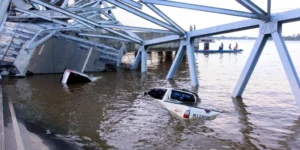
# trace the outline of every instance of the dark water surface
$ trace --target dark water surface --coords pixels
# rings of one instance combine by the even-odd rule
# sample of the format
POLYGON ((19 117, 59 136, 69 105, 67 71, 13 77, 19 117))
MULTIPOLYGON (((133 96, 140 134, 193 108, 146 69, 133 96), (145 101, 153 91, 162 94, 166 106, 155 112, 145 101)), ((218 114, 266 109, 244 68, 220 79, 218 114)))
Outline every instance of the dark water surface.
MULTIPOLYGON (((196 54, 200 85, 198 89, 190 86, 189 72, 187 58, 181 65, 174 81, 166 81, 165 78, 172 62, 170 58, 153 53, 148 56, 148 72, 145 76, 139 72, 121 69, 116 72, 105 72, 97 74, 102 78, 93 83, 70 85, 66 87, 59 83, 62 75, 38 75, 25 78, 4 78, 4 85, 9 97, 13 100, 18 117, 23 120, 31 122, 43 128, 52 130, 57 137, 76 144, 86 149, 201 149, 300 149, 300 108, 298 108, 276 50, 272 41, 268 42, 248 85, 242 99, 231 98, 231 94, 255 41, 239 41, 239 46, 246 51, 239 54, 196 54), (202 100, 200 106, 226 111, 215 119, 210 121, 203 120, 188 122, 172 117, 169 112, 152 101, 141 99, 142 93, 153 87, 177 87, 190 89, 198 93, 202 100)), ((300 67, 300 41, 296 42, 286 42, 299 75, 300 67)), ((123 62, 129 63, 133 56, 124 56, 123 62)), ((234 41, 223 41, 226 48, 229 43, 234 41)), ((216 49, 220 41, 216 41, 216 49)))

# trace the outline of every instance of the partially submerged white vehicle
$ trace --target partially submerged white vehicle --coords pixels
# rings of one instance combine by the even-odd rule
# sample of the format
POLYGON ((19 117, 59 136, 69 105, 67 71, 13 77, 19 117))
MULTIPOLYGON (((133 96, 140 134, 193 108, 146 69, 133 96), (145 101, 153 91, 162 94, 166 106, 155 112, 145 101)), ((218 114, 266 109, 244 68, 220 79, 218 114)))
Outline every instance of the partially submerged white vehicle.
POLYGON ((222 112, 214 110, 198 107, 197 106, 200 101, 200 99, 196 93, 189 91, 185 89, 162 88, 154 88, 144 94, 144 95, 148 95, 153 98, 166 108, 173 114, 181 118, 186 119, 202 118, 209 119, 213 119, 222 112))
POLYGON ((98 77, 93 77, 81 72, 76 71, 74 70, 66 69, 64 73, 62 78, 61 83, 65 84, 77 82, 93 82, 100 78, 98 77))

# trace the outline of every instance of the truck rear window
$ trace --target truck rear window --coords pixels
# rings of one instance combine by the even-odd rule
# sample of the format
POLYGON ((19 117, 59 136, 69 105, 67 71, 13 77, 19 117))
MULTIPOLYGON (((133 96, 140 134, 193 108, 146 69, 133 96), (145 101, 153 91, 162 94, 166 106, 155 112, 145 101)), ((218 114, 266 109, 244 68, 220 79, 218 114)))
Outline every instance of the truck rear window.
POLYGON ((176 91, 172 91, 170 98, 174 100, 177 100, 183 102, 195 102, 195 98, 193 94, 190 94, 182 92, 176 91))
POLYGON ((158 89, 153 89, 148 92, 148 96, 149 95, 154 98, 157 99, 158 99, 162 100, 167 90, 165 89, 160 89, 156 88, 158 89))

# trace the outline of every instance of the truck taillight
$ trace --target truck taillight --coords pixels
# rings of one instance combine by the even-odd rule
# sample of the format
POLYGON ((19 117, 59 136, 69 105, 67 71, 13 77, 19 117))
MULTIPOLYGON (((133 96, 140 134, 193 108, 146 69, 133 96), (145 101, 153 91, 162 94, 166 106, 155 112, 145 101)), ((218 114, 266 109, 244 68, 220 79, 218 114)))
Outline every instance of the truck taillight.
POLYGON ((186 110, 183 116, 183 118, 189 118, 190 112, 190 110, 186 110))

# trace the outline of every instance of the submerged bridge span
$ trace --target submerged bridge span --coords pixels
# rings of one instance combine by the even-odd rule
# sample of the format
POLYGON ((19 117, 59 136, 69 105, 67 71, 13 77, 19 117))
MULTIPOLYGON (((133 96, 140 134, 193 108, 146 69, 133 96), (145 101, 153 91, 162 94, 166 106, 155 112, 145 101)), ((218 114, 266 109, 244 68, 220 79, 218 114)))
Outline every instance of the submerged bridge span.
POLYGON ((290 56, 286 45, 282 37, 282 24, 300 20, 300 9, 293 10, 274 14, 271 11, 271 0, 268 0, 268 4, 265 10, 261 8, 250 0, 236 0, 236 2, 246 8, 248 12, 227 9, 166 0, 142 0, 138 1, 128 0, 88 0, 90 1, 79 0, 72 4, 68 4, 69 0, 31 0, 27 1, 19 0, 0 0, 0 24, 1 38, 5 37, 6 42, 2 42, 0 47, 2 55, 1 61, 1 65, 14 58, 13 65, 17 71, 26 70, 26 66, 18 66, 14 63, 20 61, 30 63, 28 61, 36 48, 48 39, 54 36, 75 41, 87 49, 96 47, 101 52, 99 57, 117 66, 123 52, 124 48, 113 48, 100 43, 89 41, 89 37, 110 39, 127 43, 135 43, 139 45, 138 52, 132 65, 132 69, 136 70, 139 63, 142 63, 141 72, 147 72, 147 52, 149 48, 155 45, 176 41, 180 41, 178 51, 166 79, 173 79, 184 55, 188 56, 190 76, 192 86, 198 86, 199 82, 194 53, 194 40, 198 38, 239 31, 256 28, 259 28, 258 37, 246 64, 232 94, 233 97, 242 96, 248 82, 262 52, 268 38, 271 36, 275 44, 289 82, 298 105, 300 106, 300 81, 290 56), (241 21, 190 31, 186 31, 156 6, 176 7, 180 8, 248 18, 247 20, 241 21), (113 12, 117 7, 153 23, 164 29, 156 29, 140 27, 127 26, 118 21, 113 12), (132 31, 137 31, 170 34, 163 37, 144 40, 132 31), (142 7, 147 7, 160 17, 163 21, 142 11, 142 7), (28 23, 38 27, 31 29, 25 28, 28 23), (113 34, 111 35, 102 35, 104 32, 113 34), (8 24, 16 24, 13 27, 8 24))

